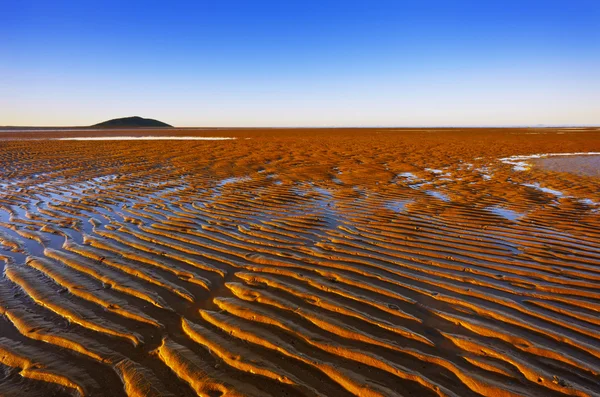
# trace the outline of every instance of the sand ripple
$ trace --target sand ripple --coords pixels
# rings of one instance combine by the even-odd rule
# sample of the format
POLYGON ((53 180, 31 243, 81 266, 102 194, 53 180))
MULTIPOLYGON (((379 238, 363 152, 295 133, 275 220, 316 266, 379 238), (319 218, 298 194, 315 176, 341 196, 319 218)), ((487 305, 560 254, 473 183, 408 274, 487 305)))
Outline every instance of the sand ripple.
POLYGON ((239 139, 216 141, 141 140, 133 144, 116 140, 5 140, 0 147, 0 241, 3 276, 0 282, 0 395, 181 396, 481 396, 600 396, 600 215, 600 179, 538 168, 515 171, 511 158, 526 158, 528 153, 555 153, 567 139, 570 152, 600 150, 600 138, 585 129, 544 137, 520 131, 427 132, 374 130, 325 132, 309 131, 237 132, 239 139))

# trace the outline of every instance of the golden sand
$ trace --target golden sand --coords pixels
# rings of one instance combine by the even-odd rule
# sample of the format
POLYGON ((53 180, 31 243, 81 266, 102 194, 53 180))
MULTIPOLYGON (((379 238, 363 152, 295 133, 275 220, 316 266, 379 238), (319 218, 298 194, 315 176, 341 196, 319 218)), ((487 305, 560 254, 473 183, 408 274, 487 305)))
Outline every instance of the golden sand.
MULTIPOLYGON (((600 130, 591 129, 478 129, 462 130, 368 129, 271 129, 135 131, 134 136, 178 136, 179 140, 76 140, 95 133, 82 131, 6 132, 0 138, 0 285, 0 396, 475 396, 600 396, 600 179, 597 172, 600 130), (224 140, 185 140, 186 136, 236 138, 224 140), (579 153, 570 158, 546 154, 579 153)), ((104 135, 119 137, 132 133, 112 130, 104 135)))

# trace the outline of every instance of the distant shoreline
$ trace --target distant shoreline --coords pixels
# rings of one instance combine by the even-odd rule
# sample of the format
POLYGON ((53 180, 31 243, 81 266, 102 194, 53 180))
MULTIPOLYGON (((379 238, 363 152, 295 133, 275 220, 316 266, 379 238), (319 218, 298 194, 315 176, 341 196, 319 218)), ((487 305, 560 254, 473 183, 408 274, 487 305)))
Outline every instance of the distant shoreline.
POLYGON ((370 129, 393 130, 445 130, 468 129, 575 129, 599 129, 600 125, 587 125, 583 126, 577 125, 529 126, 514 125, 516 126, 425 126, 421 127, 407 126, 309 126, 305 127, 287 126, 251 127, 206 126, 200 127, 172 127, 168 128, 162 127, 107 127, 99 128, 95 126, 0 126, 0 132, 42 131, 103 131, 126 130, 199 130, 268 130, 279 129, 284 130, 313 129, 370 129))

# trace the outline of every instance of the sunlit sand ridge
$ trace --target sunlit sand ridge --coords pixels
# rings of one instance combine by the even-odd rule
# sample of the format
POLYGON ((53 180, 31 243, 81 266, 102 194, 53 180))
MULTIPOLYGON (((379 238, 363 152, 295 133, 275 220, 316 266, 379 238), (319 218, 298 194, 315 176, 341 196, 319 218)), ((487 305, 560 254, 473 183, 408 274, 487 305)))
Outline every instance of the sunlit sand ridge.
POLYGON ((7 140, 0 142, 0 261, 3 273, 0 283, 0 395, 13 396, 353 396, 600 396, 600 178, 580 173, 543 169, 534 153, 600 153, 600 133, 593 129, 487 130, 372 130, 305 130, 229 131, 230 140, 7 140))

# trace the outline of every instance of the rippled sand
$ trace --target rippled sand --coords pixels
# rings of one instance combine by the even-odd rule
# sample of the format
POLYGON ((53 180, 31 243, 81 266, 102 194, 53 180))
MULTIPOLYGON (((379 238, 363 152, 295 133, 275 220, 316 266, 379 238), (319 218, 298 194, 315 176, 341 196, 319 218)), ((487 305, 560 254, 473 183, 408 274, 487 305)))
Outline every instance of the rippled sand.
MULTIPOLYGON (((400 396, 600 396, 600 178, 573 172, 555 172, 514 157, 539 153, 600 152, 600 131, 591 129, 537 130, 371 130, 184 130, 179 136, 219 136, 239 138, 219 141, 143 140, 10 140, 84 136, 85 132, 4 133, 0 146, 0 262, 0 396, 400 396)), ((167 131, 145 131, 139 135, 167 136, 167 131)))

